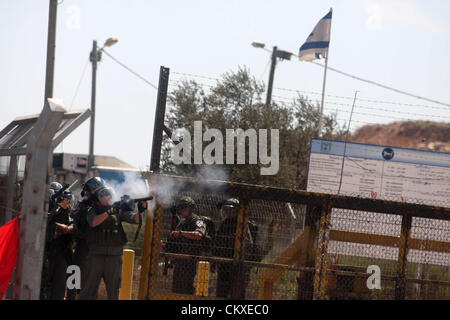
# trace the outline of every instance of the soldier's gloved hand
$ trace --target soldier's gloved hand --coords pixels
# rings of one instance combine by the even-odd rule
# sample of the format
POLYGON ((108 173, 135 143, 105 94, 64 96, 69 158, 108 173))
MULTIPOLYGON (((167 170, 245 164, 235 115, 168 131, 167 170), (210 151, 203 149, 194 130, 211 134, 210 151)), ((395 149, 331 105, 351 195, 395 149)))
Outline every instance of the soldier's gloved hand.
POLYGON ((120 209, 116 207, 111 207, 110 209, 105 212, 110 216, 118 213, 120 209))
POLYGON ((140 213, 144 212, 147 208, 147 201, 140 201, 138 204, 138 212, 140 213))

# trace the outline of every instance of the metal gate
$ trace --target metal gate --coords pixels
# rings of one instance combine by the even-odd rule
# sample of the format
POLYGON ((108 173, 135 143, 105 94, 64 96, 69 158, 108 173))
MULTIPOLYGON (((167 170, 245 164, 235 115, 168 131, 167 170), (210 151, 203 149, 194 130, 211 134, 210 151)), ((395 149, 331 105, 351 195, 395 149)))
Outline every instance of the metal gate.
POLYGON ((153 174, 150 178, 156 200, 146 222, 139 290, 139 299, 283 299, 450 299, 450 208, 442 207, 369 199, 219 181, 205 181, 187 178, 153 174), (219 227, 223 218, 216 205, 219 201, 232 197, 240 199, 240 205, 232 239, 222 247, 219 241, 214 242, 209 249, 197 254, 165 252, 162 242, 166 241, 171 229, 171 207, 176 199, 183 195, 189 195, 197 202, 200 215, 209 217, 219 227), (175 281, 186 281, 194 288, 188 293, 177 292, 173 285, 175 281), (249 222, 256 227, 258 236, 252 244, 248 235, 249 222), (251 255, 256 245, 262 255, 254 260, 251 255), (228 296, 220 293, 228 280, 228 296), (232 255, 219 254, 228 250, 232 255))

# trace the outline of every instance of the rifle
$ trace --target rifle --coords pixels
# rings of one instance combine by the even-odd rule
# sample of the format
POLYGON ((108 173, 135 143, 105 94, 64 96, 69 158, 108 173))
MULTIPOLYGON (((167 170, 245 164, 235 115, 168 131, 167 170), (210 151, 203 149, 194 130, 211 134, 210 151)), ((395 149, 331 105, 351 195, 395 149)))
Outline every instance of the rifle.
MULTIPOLYGON (((123 195, 120 200, 113 203, 113 207, 124 211, 134 211, 135 207, 135 203, 143 201, 148 201, 153 199, 153 196, 144 197, 140 198, 132 198, 128 195, 123 195)), ((139 223, 138 227, 136 231, 135 237, 133 242, 136 242, 139 233, 142 225, 142 218, 139 213, 139 223)))
POLYGON ((59 190, 52 195, 51 198, 52 201, 56 201, 56 199, 57 199, 62 196, 62 195, 70 186, 70 184, 67 184, 65 185, 59 190))

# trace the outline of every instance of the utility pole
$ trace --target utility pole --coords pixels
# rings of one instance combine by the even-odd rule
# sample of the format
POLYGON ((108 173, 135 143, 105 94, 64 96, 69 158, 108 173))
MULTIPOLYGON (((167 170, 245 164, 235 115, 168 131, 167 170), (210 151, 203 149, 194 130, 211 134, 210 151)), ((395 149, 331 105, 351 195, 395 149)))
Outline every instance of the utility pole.
POLYGON ((89 144, 88 167, 88 175, 89 175, 94 164, 94 143, 95 121, 95 113, 96 91, 96 82, 97 64, 101 59, 101 52, 97 48, 97 41, 93 39, 93 45, 92 50, 90 54, 90 60, 92 64, 92 75, 91 98, 91 106, 90 127, 89 144))
POLYGON ((271 102, 272 93, 274 76, 275 69, 276 65, 277 53, 277 46, 274 46, 273 48, 271 60, 271 67, 270 71, 269 78, 267 93, 266 102, 266 106, 269 106, 271 102))
POLYGON ((159 172, 160 168, 160 160, 162 143, 162 139, 163 131, 165 126, 164 123, 166 104, 169 77, 170 69, 162 66, 160 68, 160 74, 158 87, 157 102, 155 116, 153 135, 152 149, 151 153, 150 170, 155 173, 159 172))
POLYGON ((44 104, 47 102, 47 98, 53 98, 54 69, 55 53, 56 25, 57 9, 58 4, 57 0, 49 0, 49 14, 48 27, 47 50, 46 73, 45 83, 45 87, 44 104))

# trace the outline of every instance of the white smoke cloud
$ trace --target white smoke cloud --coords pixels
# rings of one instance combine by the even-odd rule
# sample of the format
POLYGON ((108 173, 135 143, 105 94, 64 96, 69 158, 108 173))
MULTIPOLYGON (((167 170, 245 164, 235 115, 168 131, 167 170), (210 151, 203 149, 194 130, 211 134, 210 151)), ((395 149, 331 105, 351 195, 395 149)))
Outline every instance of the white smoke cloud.
POLYGON ((115 201, 120 199, 120 197, 124 195, 128 195, 132 198, 138 198, 145 197, 150 195, 150 190, 145 179, 143 179, 140 172, 124 172, 124 181, 120 182, 113 180, 108 180, 107 183, 114 191, 117 198, 115 201))

